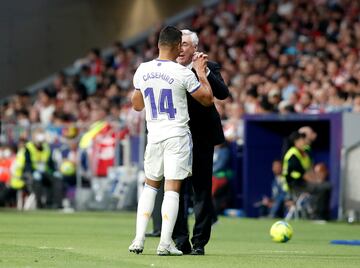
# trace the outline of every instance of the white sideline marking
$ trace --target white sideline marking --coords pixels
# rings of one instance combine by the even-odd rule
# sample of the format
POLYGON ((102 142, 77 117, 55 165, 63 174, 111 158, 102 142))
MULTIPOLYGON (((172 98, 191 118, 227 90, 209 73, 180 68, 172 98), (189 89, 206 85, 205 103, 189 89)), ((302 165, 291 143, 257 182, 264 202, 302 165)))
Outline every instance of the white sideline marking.
POLYGON ((258 252, 267 253, 288 253, 303 254, 308 254, 311 252, 303 251, 296 251, 280 250, 261 250, 258 252))
POLYGON ((51 247, 45 246, 41 246, 37 248, 40 249, 49 249, 64 250, 72 250, 75 248, 71 247, 62 247, 64 248, 58 247, 51 247))

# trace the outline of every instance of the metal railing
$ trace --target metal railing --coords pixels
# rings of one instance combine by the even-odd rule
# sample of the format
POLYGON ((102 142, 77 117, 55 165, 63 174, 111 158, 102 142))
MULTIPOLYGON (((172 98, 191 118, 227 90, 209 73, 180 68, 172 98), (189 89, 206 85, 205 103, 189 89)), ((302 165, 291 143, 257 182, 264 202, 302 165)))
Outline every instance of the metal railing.
MULTIPOLYGON (((100 175, 96 173, 98 162, 92 160, 96 158, 100 160, 100 152, 95 150, 95 141, 92 146, 82 150, 78 145, 77 152, 76 171, 75 208, 82 209, 88 209, 89 207, 82 205, 92 199, 96 202, 100 202, 103 198, 105 194, 110 194, 109 188, 113 188, 112 196, 116 198, 120 197, 119 192, 123 190, 120 186, 119 180, 129 181, 125 176, 135 176, 139 170, 143 168, 143 158, 145 143, 145 125, 142 120, 140 125, 140 129, 139 133, 133 134, 129 133, 126 125, 115 122, 109 122, 111 126, 111 131, 103 136, 96 138, 96 142, 105 142, 105 139, 112 138, 114 147, 106 152, 113 155, 113 165, 109 166, 106 174, 100 175), (116 173, 118 177, 110 178, 109 171, 116 171, 122 168, 121 178, 118 178, 120 173, 116 173), (90 187, 84 190, 84 176, 88 180, 90 187), (87 169, 82 164, 84 154, 87 159, 87 169), (113 187, 110 184, 117 185, 113 187), (86 196, 83 193, 87 191, 86 196)), ((47 141, 53 149, 59 148, 62 144, 67 142, 63 136, 63 132, 66 126, 46 126, 38 125, 21 126, 14 124, 3 124, 1 129, 0 136, 3 143, 11 144, 20 146, 25 142, 31 140, 31 135, 34 130, 41 128, 47 137, 47 141)), ((75 126, 79 131, 77 141, 79 142, 81 136, 89 129, 83 125, 75 124, 75 126)), ((107 210, 107 207, 102 208, 107 210)), ((120 207, 116 205, 115 208, 120 207)))

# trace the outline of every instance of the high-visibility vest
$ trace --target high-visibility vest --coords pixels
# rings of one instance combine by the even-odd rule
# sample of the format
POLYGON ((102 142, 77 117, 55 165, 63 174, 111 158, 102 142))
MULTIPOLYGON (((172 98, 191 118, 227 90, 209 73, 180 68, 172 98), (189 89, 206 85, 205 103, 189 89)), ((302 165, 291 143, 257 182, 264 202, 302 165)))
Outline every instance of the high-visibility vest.
POLYGON ((289 191, 289 187, 287 181, 286 182, 286 177, 283 175, 282 175, 278 178, 280 179, 279 184, 280 184, 282 189, 284 192, 288 192, 289 191))
POLYGON ((298 171, 292 171, 289 175, 288 173, 288 167, 289 161, 292 156, 295 156, 299 161, 305 172, 311 168, 311 159, 308 154, 302 154, 299 149, 295 147, 291 147, 286 153, 284 157, 283 164, 283 176, 286 177, 286 176, 290 175, 290 177, 296 180, 301 178, 303 174, 304 173, 302 173, 298 171))
POLYGON ((20 189, 24 187, 25 183, 22 177, 26 162, 25 153, 27 149, 30 155, 31 165, 33 170, 39 170, 43 172, 48 171, 48 166, 47 164, 51 156, 51 152, 50 148, 47 144, 43 144, 42 150, 38 150, 33 142, 27 142, 24 148, 19 150, 16 156, 14 173, 11 180, 11 187, 15 189, 20 189))

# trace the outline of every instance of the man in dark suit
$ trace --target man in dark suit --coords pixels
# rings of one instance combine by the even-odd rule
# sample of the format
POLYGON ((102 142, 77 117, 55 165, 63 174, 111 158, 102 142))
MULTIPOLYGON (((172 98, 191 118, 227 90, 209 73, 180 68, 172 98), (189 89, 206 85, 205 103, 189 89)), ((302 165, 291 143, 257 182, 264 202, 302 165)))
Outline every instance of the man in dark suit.
MULTIPOLYGON (((225 141, 220 117, 214 105, 207 107, 203 107, 187 95, 190 120, 189 124, 193 140, 193 167, 192 176, 186 180, 192 185, 194 197, 193 201, 195 217, 195 223, 191 240, 192 248, 189 239, 189 231, 187 219, 187 207, 185 203, 184 195, 188 186, 183 182, 182 192, 180 198, 180 203, 179 212, 173 235, 173 238, 177 246, 184 254, 201 255, 205 254, 204 248, 210 239, 211 227, 214 216, 214 211, 211 193, 212 185, 212 173, 214 146, 225 141)), ((195 32, 187 30, 182 30, 182 52, 177 59, 178 63, 191 69, 194 57, 208 57, 203 52, 197 52, 198 42, 199 40, 195 32)), ((208 61, 207 66, 207 77, 215 98, 222 100, 229 96, 229 91, 222 78, 220 72, 220 65, 214 62, 208 61)))

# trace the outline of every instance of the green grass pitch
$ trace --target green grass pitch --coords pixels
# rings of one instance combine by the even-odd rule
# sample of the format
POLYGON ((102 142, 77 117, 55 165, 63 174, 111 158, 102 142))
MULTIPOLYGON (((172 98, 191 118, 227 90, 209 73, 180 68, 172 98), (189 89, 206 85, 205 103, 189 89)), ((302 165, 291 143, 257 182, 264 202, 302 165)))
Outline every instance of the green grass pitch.
POLYGON ((140 255, 129 254, 128 247, 134 235, 135 225, 135 213, 98 213, 100 212, 66 214, 55 212, 42 211, 36 212, 19 212, 4 210, 0 212, 0 267, 10 268, 15 267, 94 267, 98 268, 107 267, 127 268, 138 267, 204 268, 219 267, 223 268, 232 267, 317 267, 360 267, 360 246, 352 246, 330 245, 330 239, 360 239, 360 224, 350 225, 346 223, 336 223, 316 224, 312 222, 300 221, 294 221, 290 222, 294 229, 294 236, 288 243, 280 244, 270 241, 269 230, 275 220, 231 218, 220 218, 219 223, 214 226, 211 240, 206 249, 206 256, 160 257, 156 255, 156 249, 158 242, 158 238, 150 238, 146 240, 144 253, 140 255))

